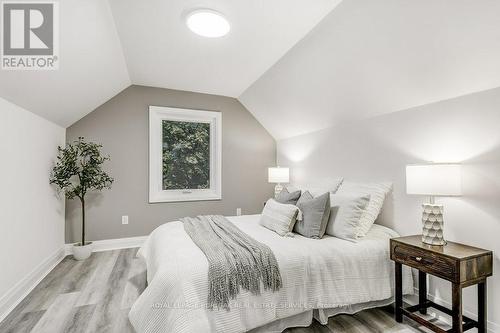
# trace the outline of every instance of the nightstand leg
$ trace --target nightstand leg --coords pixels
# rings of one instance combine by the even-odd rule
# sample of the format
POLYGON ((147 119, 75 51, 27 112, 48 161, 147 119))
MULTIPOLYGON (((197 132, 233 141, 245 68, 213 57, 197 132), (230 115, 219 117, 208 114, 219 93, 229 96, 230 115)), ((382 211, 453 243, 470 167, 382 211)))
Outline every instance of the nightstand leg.
POLYGON ((463 322, 462 313, 462 288, 460 284, 454 283, 452 285, 452 329, 454 333, 462 333, 463 329, 462 320, 463 322))
POLYGON ((427 300, 427 282, 426 278, 427 274, 425 272, 419 271, 419 302, 420 310, 419 310, 421 314, 426 315, 427 313, 427 308, 424 307, 427 300))
POLYGON ((395 265, 395 318, 397 322, 401 323, 403 320, 403 315, 402 308, 403 304, 402 281, 402 264, 396 262, 395 265))
POLYGON ((478 333, 486 333, 487 329, 487 287, 486 280, 483 281, 478 284, 478 333))

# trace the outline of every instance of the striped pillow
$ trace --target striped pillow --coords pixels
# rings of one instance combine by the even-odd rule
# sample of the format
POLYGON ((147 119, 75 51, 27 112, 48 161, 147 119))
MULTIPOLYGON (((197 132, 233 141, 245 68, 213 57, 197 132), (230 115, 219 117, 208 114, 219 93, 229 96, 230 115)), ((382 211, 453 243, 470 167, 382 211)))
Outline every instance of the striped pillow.
POLYGON ((282 204, 273 199, 269 199, 264 207, 260 220, 260 224, 266 228, 271 230, 277 233, 281 236, 291 236, 293 228, 294 227, 299 209, 295 205, 287 204, 282 204))
POLYGON ((369 195, 370 199, 360 219, 359 225, 357 233, 357 238, 362 238, 366 235, 379 215, 386 197, 392 189, 392 183, 387 182, 371 183, 344 181, 340 187, 337 193, 344 194, 369 195))
POLYGON ((326 230, 326 234, 350 241, 355 242, 357 241, 357 235, 361 218, 370 200, 370 196, 361 194, 341 194, 338 193, 331 195, 331 211, 326 230))

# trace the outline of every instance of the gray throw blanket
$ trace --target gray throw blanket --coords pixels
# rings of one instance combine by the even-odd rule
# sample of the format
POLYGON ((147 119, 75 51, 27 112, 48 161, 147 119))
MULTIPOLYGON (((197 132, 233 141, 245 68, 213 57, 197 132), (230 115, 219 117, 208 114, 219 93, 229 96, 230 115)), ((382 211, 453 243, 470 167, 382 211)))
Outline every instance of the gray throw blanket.
POLYGON ((228 309, 230 299, 235 299, 241 288, 256 294, 260 294, 261 281, 265 290, 277 291, 281 288, 282 284, 278 263, 271 249, 267 246, 255 240, 242 231, 223 216, 217 215, 213 216, 199 216, 195 218, 188 217, 181 219, 184 225, 184 229, 194 242, 206 255, 209 264, 208 277, 209 283, 208 308, 213 309, 214 307, 228 309))

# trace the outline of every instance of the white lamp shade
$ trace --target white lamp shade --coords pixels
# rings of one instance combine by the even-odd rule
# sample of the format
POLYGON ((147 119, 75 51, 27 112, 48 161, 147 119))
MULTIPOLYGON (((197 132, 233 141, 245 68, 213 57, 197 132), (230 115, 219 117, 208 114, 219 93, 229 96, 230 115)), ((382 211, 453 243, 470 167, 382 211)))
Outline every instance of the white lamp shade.
POLYGON ((289 168, 273 167, 269 168, 268 169, 268 182, 271 183, 288 183, 289 181, 289 168))
POLYGON ((408 165, 406 168, 406 189, 408 194, 426 195, 433 196, 458 196, 462 194, 461 164, 427 164, 425 165, 408 165))

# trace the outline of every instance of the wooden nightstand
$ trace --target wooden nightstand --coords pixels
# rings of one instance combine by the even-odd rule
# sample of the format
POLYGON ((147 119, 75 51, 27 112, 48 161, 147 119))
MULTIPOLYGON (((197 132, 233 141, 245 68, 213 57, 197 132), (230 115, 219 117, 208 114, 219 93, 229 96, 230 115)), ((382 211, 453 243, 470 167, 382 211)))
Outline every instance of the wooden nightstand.
POLYGON ((438 333, 453 332, 459 333, 474 327, 478 327, 478 332, 485 333, 487 324, 487 297, 486 278, 492 275, 493 256, 491 251, 473 247, 457 243, 449 242, 444 246, 433 246, 422 243, 421 235, 409 236, 390 239, 391 260, 395 261, 396 298, 395 311, 396 321, 401 322, 404 315, 414 320, 420 324, 438 333), (427 293, 426 274, 430 274, 452 282, 452 309, 439 305, 427 299, 427 293), (419 304, 405 308, 403 306, 402 283, 402 268, 403 264, 419 270, 419 304), (462 315, 462 288, 478 284, 478 320, 475 321, 462 315), (429 306, 452 316, 452 330, 446 331, 427 321, 413 312, 418 311, 425 315, 429 306))

